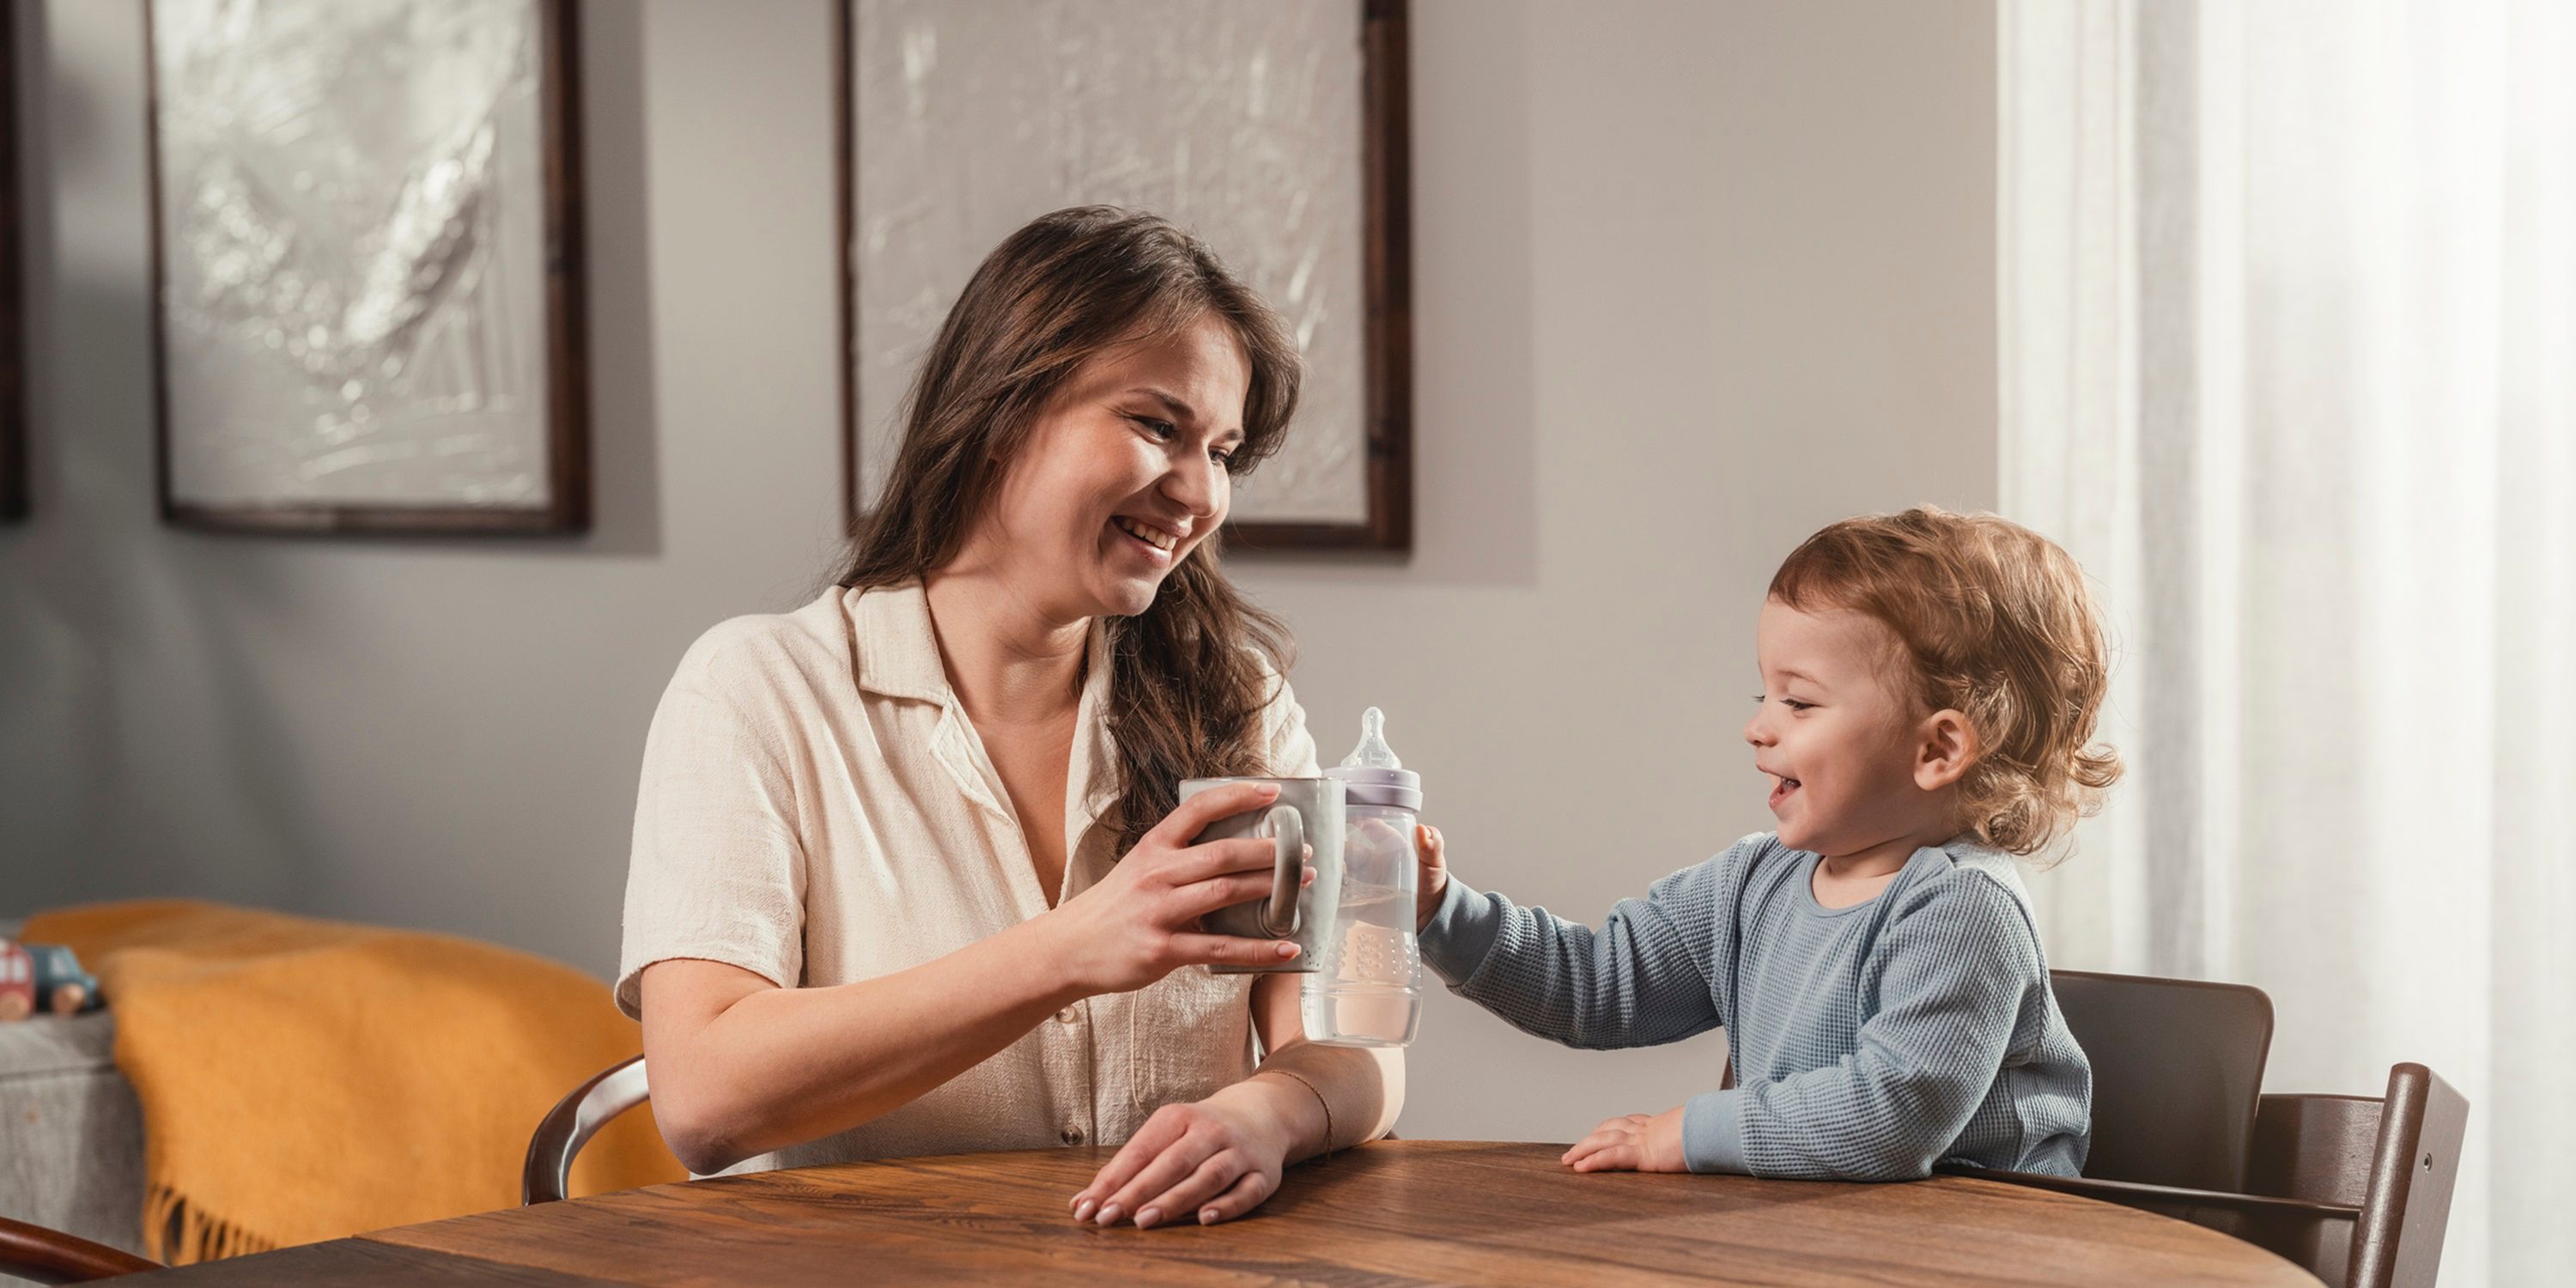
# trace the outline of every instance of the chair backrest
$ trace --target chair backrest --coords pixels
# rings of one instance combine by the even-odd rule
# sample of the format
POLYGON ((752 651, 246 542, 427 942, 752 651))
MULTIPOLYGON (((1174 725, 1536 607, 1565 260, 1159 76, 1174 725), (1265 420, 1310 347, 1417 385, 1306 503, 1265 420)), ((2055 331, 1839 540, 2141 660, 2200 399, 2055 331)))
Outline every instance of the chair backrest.
POLYGON ((523 1206, 565 1199, 573 1160, 581 1149, 607 1121, 649 1099, 647 1075, 642 1055, 628 1058, 592 1077, 565 1096, 543 1119, 532 1136, 523 1171, 523 1206))
POLYGON ((2325 1280, 2357 1288, 2426 1288, 2435 1282, 2469 1109, 2465 1098, 2422 1064, 2393 1066, 2384 1098, 2324 1095, 2269 1095, 2262 1097, 2251 1150, 2247 1192, 2360 1209, 2347 1239, 2322 1238, 2303 1260, 2325 1280))
POLYGON ((2083 1175, 2090 1178, 2242 1193, 2273 1025, 2272 1003, 2261 990, 2245 985, 2073 971, 2052 971, 2052 988, 2067 1025, 2090 1062, 2093 1076, 2092 1140, 2083 1175))

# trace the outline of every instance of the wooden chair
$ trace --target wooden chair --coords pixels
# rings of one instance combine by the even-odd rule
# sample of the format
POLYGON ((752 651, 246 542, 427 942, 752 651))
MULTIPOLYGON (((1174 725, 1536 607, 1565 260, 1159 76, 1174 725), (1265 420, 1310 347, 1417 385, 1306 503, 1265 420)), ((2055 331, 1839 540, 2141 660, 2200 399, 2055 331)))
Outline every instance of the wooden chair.
POLYGON ((1953 1169, 1963 1174, 2079 1194, 2186 1220, 2256 1244, 2308 1269, 2326 1283, 2355 1288, 2426 1288, 2435 1283, 2468 1112, 2466 1099, 2422 1064, 2394 1065, 2383 1098, 2331 1095, 2264 1095, 2257 1111, 2244 1190, 2230 1192, 2082 1177, 2069 1178, 1981 1169, 1953 1169))
POLYGON ((2089 1178, 2228 1192, 2242 1192, 2274 1021, 2272 1002, 2259 988, 2236 984, 2075 971, 2051 971, 2052 990, 2070 1031, 2089 1059, 2093 1073, 2092 1137, 2083 1172, 2089 1178))
POLYGON ((542 1120, 532 1136, 523 1170, 523 1206, 565 1199, 573 1160, 583 1146, 611 1119, 649 1099, 649 1087, 642 1055, 628 1058, 594 1076, 566 1095, 542 1120))
MULTIPOLYGON (((2094 1079, 2091 1146, 2084 1171, 2087 1177, 2201 1189, 2241 1191, 2274 1020, 2268 996, 2251 986, 2073 971, 2052 971, 2052 988, 2070 1030, 2090 1060, 2094 1079), (2192 1130, 2175 1131, 2177 1122, 2195 1125, 2192 1130)), ((1721 1075, 1721 1090, 1736 1085, 1730 1058, 1721 1075)))
MULTIPOLYGON (((2054 970, 2051 984, 2070 1029, 2090 1060, 2094 1075, 2093 1140, 2082 1178, 1952 1166, 1942 1171, 2084 1195, 2186 1220, 2256 1244, 2346 1288, 2430 1288, 2438 1267, 2469 1106, 2456 1090, 2420 1064, 2395 1065, 2384 1097, 2258 1094, 2274 1022, 2269 998, 2251 986, 2054 970)), ((1736 1085, 1730 1060, 1720 1086, 1736 1085)))
POLYGON ((44 1284, 81 1283, 131 1273, 163 1269, 160 1264, 116 1248, 43 1227, 0 1217, 0 1273, 44 1284))

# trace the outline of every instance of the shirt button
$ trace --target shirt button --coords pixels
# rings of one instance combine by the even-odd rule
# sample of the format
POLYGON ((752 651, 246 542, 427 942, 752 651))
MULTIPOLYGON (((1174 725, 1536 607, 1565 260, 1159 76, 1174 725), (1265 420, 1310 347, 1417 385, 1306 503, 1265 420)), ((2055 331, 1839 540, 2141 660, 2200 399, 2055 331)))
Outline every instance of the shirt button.
POLYGON ((1083 1133, 1077 1128, 1067 1128, 1061 1134, 1061 1141, 1068 1146, 1077 1146, 1083 1142, 1083 1133))
POLYGON ((1070 1025, 1074 1024, 1081 1018, 1078 1008, 1074 1006, 1068 1006, 1056 1013, 1055 1019, 1061 1024, 1070 1025))

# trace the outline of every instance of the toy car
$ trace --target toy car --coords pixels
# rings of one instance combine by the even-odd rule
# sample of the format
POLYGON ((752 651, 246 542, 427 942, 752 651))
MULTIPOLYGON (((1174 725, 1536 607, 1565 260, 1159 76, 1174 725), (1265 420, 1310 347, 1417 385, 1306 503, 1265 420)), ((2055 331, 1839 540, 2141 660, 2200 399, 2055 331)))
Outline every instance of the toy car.
POLYGON ((33 1013, 36 1003, 33 962, 29 953, 14 943, 0 939, 0 1022, 21 1020, 33 1013))
POLYGON ((59 1015, 69 1016, 97 1008, 103 1002, 97 978, 81 969, 74 952, 67 946, 30 944, 22 946, 34 961, 35 1005, 59 1015))

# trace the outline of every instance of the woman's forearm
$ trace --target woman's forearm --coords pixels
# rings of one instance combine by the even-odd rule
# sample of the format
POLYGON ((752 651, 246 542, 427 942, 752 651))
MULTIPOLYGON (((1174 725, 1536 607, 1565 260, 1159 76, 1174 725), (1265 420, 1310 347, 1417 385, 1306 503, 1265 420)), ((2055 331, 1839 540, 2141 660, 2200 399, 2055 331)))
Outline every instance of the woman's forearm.
POLYGON ((910 1102, 1003 1049, 1051 1015, 1086 994, 1047 966, 1057 957, 1045 917, 1013 927, 904 972, 844 985, 758 989, 732 1002, 672 1050, 655 1050, 652 1062, 656 1116, 685 1165, 702 1175, 770 1150, 855 1127, 910 1102))
POLYGON ((1060 1009, 1091 995, 1143 989, 1177 969, 1207 964, 1275 965, 1295 952, 1294 944, 1205 933, 1197 919, 1267 890, 1272 843, 1240 838, 1184 844, 1214 819, 1265 805, 1278 791, 1264 784, 1240 784, 1200 793, 1187 801, 1096 882, 1052 910, 919 966, 880 978, 833 986, 780 987, 737 967, 703 962, 657 985, 656 974, 683 965, 675 960, 646 968, 642 1008, 657 1120, 683 1162, 701 1173, 786 1145, 849 1129, 904 1105, 1000 1051, 1060 1009))
POLYGON ((1237 1085, 1248 1096, 1257 1095, 1266 1113, 1275 1115, 1291 1141, 1285 1160, 1291 1163, 1382 1137, 1391 1129, 1402 1108, 1405 1091, 1402 1051, 1331 1046, 1300 1039, 1271 1052, 1251 1078, 1237 1085))

